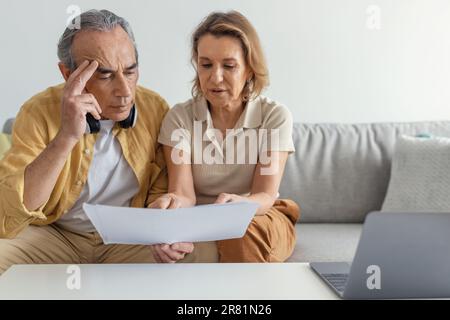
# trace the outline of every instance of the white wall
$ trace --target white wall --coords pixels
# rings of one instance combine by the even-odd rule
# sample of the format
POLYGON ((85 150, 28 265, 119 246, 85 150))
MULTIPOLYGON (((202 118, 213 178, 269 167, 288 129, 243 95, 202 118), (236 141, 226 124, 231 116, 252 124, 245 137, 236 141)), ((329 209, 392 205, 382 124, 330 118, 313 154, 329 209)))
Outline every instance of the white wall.
POLYGON ((266 95, 287 105, 291 110, 296 121, 309 122, 361 122, 429 120, 450 119, 450 1, 445 0, 190 0, 140 1, 136 0, 92 1, 79 0, 63 1, 45 0, 35 1, 16 0, 1 3, 0 17, 1 69, 0 85, 1 91, 0 126, 7 118, 15 115, 23 102, 34 94, 62 80, 57 69, 56 44, 69 16, 65 11, 70 4, 79 5, 82 10, 107 8, 128 19, 134 29, 141 57, 141 84, 157 91, 172 104, 188 99, 193 71, 189 63, 189 36, 194 27, 205 15, 214 10, 236 9, 245 14, 258 30, 268 59, 271 76, 271 85, 266 95), (381 30, 367 28, 367 21, 373 21, 374 15, 365 11, 372 4, 381 9, 381 30))

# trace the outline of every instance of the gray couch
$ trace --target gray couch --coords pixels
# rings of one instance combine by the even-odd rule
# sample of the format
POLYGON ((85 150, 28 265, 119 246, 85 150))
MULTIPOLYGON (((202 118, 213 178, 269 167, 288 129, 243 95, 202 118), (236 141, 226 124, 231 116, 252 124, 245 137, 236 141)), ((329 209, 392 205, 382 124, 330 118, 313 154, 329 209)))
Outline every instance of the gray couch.
POLYGON ((6 133, 11 134, 12 130, 12 127, 14 119, 8 119, 4 124, 3 129, 3 133, 6 133))
MULTIPOLYGON (((422 133, 450 137, 450 121, 436 121, 432 122, 398 123, 356 124, 305 124, 295 123, 293 135, 296 152, 289 157, 280 189, 280 198, 289 198, 297 202, 301 208, 301 216, 297 228, 297 244, 294 252, 288 261, 293 262, 328 261, 351 261, 355 252, 365 217, 370 212, 381 208, 388 187, 390 175, 390 165, 396 139, 400 134, 415 135, 422 133)), ((3 132, 11 132, 12 118, 4 124, 3 132)))
POLYGON ((450 137, 450 121, 436 121, 432 122, 398 123, 351 124, 294 124, 293 138, 297 152, 289 157, 280 192, 281 197, 295 200, 301 207, 301 215, 297 228, 297 245, 293 254, 288 261, 293 262, 328 261, 351 261, 355 253, 365 216, 370 212, 381 208, 388 187, 390 175, 390 165, 396 139, 400 134, 415 135, 422 133, 450 137))

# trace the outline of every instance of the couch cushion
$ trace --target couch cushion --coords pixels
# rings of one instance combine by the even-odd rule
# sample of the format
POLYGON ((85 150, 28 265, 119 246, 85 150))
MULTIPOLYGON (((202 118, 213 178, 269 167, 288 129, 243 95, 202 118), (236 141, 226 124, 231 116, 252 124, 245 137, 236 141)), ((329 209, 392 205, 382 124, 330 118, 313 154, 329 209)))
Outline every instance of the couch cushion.
POLYGON ((450 152, 450 139, 441 137, 431 138, 417 138, 406 136, 401 136, 397 142, 393 158, 390 182, 385 200, 382 209, 384 211, 431 212, 450 212, 450 198, 448 195, 450 188, 450 170, 449 166, 450 152))
POLYGON ((340 224, 305 223, 296 225, 297 237, 297 244, 293 253, 287 262, 311 262, 334 261, 352 261, 354 256, 362 229, 363 224, 340 224))
POLYGON ((289 157, 280 189, 280 197, 289 198, 297 202, 302 210, 300 222, 331 222, 362 223, 367 213, 381 208, 386 192, 389 181, 391 159, 396 139, 400 134, 415 135, 422 133, 450 137, 450 121, 398 123, 363 124, 294 124, 293 136, 296 152, 289 157))

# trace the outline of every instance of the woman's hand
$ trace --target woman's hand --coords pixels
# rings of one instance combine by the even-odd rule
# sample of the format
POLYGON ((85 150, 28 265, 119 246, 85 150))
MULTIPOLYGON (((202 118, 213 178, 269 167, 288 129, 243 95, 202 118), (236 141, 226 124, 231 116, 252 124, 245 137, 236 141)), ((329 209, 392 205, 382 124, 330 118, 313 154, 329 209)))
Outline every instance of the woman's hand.
POLYGON ((173 263, 184 258, 186 254, 193 252, 194 248, 194 244, 190 242, 178 242, 180 243, 175 243, 171 245, 167 244, 161 244, 151 245, 151 250, 154 258, 157 263, 173 263))
POLYGON ((219 204, 235 202, 241 202, 248 201, 247 197, 240 196, 235 194, 224 193, 220 193, 215 202, 215 204, 219 204))
POLYGON ((182 200, 176 194, 172 193, 167 193, 158 198, 150 204, 149 203, 148 208, 165 209, 174 209, 182 207, 182 200))

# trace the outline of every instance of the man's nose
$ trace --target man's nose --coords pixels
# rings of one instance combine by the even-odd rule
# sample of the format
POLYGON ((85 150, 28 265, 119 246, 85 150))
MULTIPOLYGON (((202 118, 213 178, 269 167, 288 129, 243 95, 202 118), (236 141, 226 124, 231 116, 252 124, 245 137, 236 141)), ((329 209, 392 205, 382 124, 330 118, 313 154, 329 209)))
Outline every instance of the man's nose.
POLYGON ((120 97, 128 97, 132 95, 132 91, 131 90, 130 85, 124 76, 125 75, 118 75, 116 78, 115 89, 115 93, 114 91, 115 96, 120 97))

